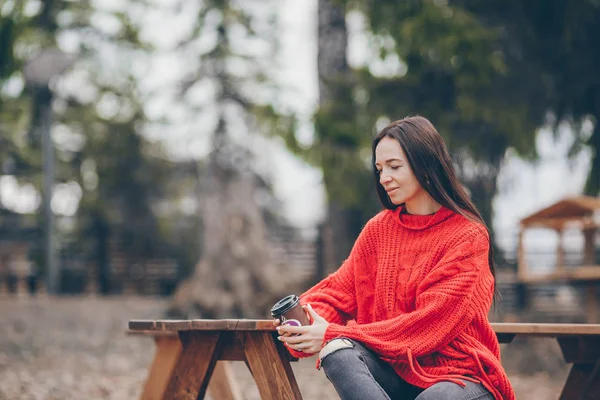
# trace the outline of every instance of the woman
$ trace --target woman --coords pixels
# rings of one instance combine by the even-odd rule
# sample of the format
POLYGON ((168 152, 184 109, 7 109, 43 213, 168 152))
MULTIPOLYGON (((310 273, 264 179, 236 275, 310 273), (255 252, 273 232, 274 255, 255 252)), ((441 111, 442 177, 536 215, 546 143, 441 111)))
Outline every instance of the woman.
POLYGON ((319 353, 317 367, 322 368, 342 399, 410 399, 422 400, 445 399, 515 399, 514 393, 500 362, 499 344, 487 317, 495 293, 495 283, 491 243, 487 229, 480 215, 457 179, 449 154, 443 140, 432 124, 423 117, 409 117, 392 123, 380 132, 373 141, 373 166, 378 196, 385 208, 365 225, 348 258, 339 269, 302 295, 301 301, 312 320, 311 326, 295 327, 275 323, 283 341, 295 357, 305 357, 319 353))

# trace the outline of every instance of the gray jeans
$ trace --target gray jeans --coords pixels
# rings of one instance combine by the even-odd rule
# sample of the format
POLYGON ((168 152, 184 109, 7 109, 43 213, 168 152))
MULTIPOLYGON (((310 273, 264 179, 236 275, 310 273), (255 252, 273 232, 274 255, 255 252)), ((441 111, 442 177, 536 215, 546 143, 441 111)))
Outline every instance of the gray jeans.
POLYGON ((483 385, 464 380, 465 388, 453 382, 439 382, 424 390, 408 383, 398 376, 389 364, 383 361, 373 352, 361 344, 350 340, 353 346, 352 348, 345 348, 333 351, 322 358, 321 365, 327 377, 333 385, 342 400, 364 399, 383 400, 494 400, 493 396, 483 385))

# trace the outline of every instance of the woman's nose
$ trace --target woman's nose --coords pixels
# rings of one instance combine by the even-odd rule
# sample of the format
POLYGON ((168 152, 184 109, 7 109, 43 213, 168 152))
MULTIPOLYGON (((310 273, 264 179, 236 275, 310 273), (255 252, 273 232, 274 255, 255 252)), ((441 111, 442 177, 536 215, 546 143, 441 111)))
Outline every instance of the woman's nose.
POLYGON ((380 183, 383 184, 389 181, 391 178, 390 176, 382 172, 381 171, 380 178, 380 183))

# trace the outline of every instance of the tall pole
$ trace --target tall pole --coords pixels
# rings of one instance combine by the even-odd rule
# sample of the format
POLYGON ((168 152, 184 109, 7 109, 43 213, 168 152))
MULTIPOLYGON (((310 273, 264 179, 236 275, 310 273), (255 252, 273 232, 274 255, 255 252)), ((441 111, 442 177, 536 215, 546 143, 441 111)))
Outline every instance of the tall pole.
POLYGON ((43 159, 43 207, 45 227, 45 255, 47 290, 49 294, 57 294, 59 289, 59 275, 57 257, 57 250, 54 225, 54 216, 51 205, 54 186, 55 162, 54 148, 51 136, 52 112, 51 106, 52 100, 52 94, 49 88, 41 88, 44 94, 40 105, 41 109, 41 113, 40 117, 43 159))
POLYGON ((39 107, 39 123, 42 145, 43 167, 43 191, 42 195, 44 219, 46 276, 47 293, 57 294, 59 290, 59 266, 57 256, 57 246, 55 233, 54 216, 51 205, 54 183, 55 166, 54 148, 51 136, 52 112, 52 92, 49 87, 52 78, 59 75, 72 66, 75 60, 74 56, 69 55, 56 48, 47 48, 41 50, 39 54, 27 62, 22 70, 26 83, 35 92, 34 107, 39 107))

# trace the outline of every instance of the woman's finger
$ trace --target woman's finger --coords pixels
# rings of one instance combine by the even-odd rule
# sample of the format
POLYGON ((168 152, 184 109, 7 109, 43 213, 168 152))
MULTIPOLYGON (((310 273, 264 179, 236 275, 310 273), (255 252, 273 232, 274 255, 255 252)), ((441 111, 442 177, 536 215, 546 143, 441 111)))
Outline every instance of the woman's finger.
POLYGON ((308 331, 309 327, 299 326, 285 325, 281 325, 276 328, 279 333, 302 334, 306 333, 308 331))
POLYGON ((310 304, 306 304, 305 308, 308 312, 314 321, 325 321, 323 317, 316 313, 310 304))
POLYGON ((290 344, 293 344, 306 343, 309 339, 301 335, 299 336, 279 336, 278 339, 283 342, 290 344))

